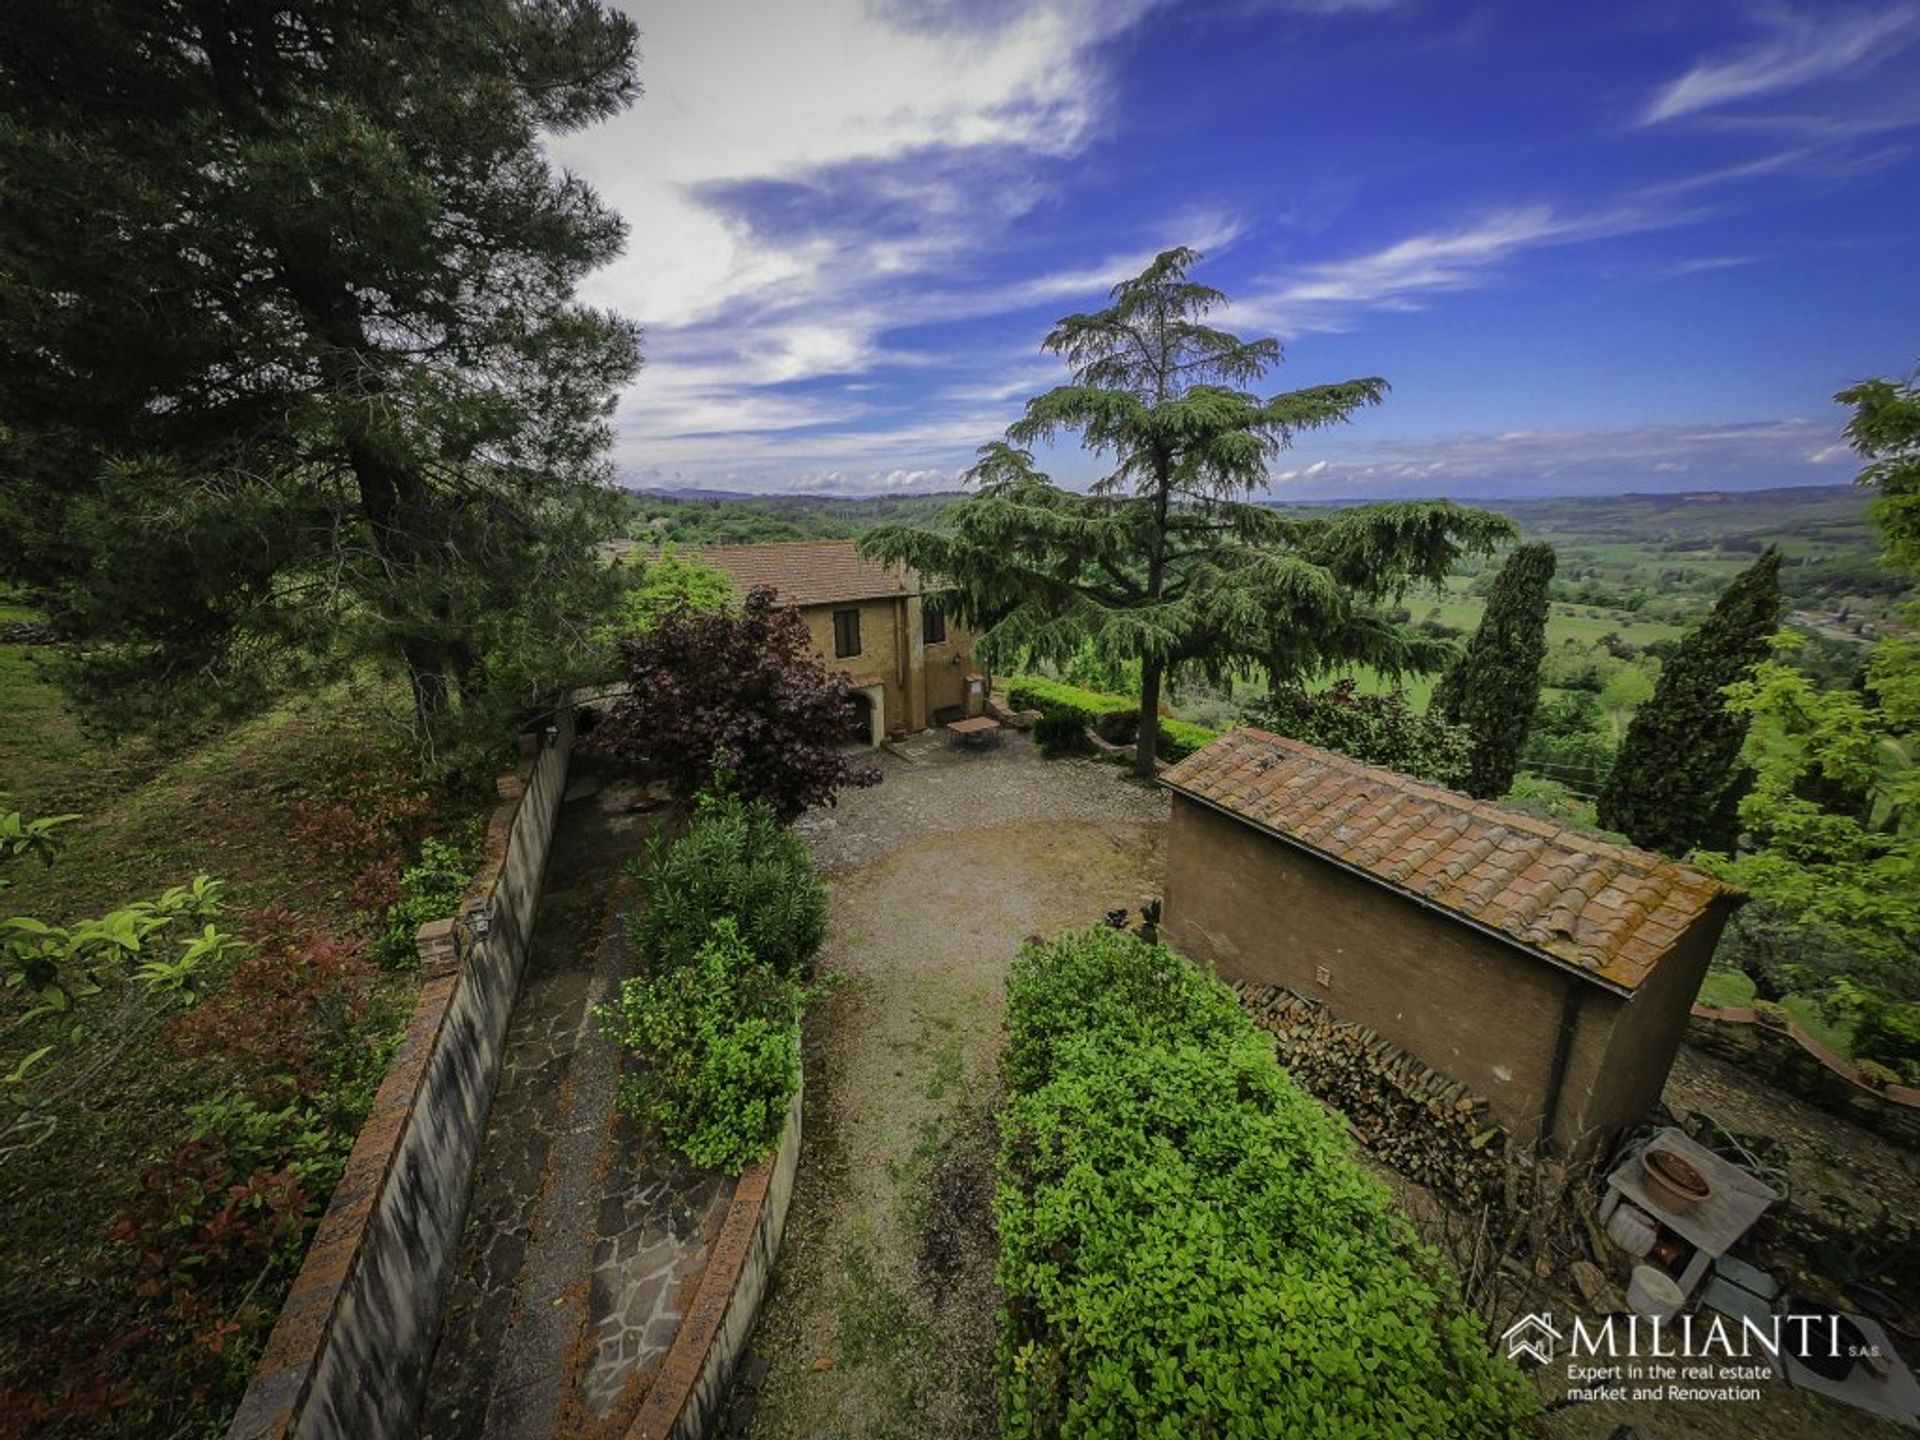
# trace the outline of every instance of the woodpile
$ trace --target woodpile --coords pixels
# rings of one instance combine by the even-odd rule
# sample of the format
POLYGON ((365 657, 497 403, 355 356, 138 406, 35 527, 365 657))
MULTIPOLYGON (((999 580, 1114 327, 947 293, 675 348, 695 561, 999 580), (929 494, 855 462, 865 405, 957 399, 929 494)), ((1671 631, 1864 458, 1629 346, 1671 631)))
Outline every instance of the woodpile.
POLYGON ((1457 1200, 1475 1203, 1501 1196, 1507 1182, 1509 1137, 1490 1117, 1488 1102, 1364 1026, 1338 1020, 1318 1004, 1281 987, 1242 984, 1233 987, 1253 1021, 1274 1036, 1278 1059, 1303 1087, 1345 1115, 1357 1140, 1375 1157, 1411 1179, 1457 1200))

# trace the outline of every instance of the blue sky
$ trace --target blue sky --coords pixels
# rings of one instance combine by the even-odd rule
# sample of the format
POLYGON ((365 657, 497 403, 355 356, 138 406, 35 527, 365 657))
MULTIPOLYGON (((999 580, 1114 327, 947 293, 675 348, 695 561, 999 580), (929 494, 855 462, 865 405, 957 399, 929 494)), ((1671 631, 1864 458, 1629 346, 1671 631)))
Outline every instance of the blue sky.
MULTIPOLYGON (((630 6, 642 28, 644 96, 629 113, 553 148, 629 220, 629 251, 586 290, 644 324, 647 362, 617 413, 617 457, 625 483, 820 494, 945 489, 1030 396, 1065 377, 1037 344, 1055 317, 1099 305, 1107 287, 1170 243, 1204 251, 1200 276, 1234 297, 1221 322, 1246 334, 1278 334, 1288 355, 1268 391, 1376 373, 1394 386, 1386 404, 1279 457, 1273 493, 1295 497, 1605 493, 1841 482, 1853 474, 1830 395, 1857 377, 1908 372, 1920 357, 1920 3, 1443 3, 1439 0, 972 0, 661 0, 630 6)), ((1042 457, 1056 479, 1083 485, 1103 466, 1069 445, 1042 457)))

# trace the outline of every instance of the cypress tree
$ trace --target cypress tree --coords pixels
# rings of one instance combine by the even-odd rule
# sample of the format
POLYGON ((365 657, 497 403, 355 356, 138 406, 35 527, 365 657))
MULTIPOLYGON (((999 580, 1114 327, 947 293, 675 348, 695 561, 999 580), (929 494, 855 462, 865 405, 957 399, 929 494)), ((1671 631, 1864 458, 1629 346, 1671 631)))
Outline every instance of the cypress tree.
POLYGON ((1701 847, 1728 851, 1734 845, 1738 800, 1751 779, 1739 762, 1749 718, 1729 709, 1723 691, 1729 685, 1749 678, 1769 652, 1769 640, 1778 627, 1780 555, 1772 547, 1728 587, 1704 622, 1684 638, 1664 668, 1651 698, 1633 718, 1611 777, 1598 798, 1599 823, 1627 835, 1640 846, 1677 856, 1701 847))
POLYGON ((1515 549, 1495 580, 1481 622, 1462 655, 1437 685, 1430 708, 1446 721, 1466 727, 1470 738, 1470 765, 1462 788, 1477 798, 1495 799, 1507 793, 1529 736, 1538 699, 1551 585, 1557 560, 1552 546, 1535 542, 1515 549))

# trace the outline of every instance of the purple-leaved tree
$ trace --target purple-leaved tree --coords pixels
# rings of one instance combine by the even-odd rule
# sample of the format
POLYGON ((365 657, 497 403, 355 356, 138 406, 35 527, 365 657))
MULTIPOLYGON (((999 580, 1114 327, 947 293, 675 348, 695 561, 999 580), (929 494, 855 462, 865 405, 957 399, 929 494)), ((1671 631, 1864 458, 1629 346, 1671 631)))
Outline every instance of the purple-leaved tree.
POLYGON ((745 797, 763 799, 787 822, 814 805, 833 804, 837 791, 878 783, 878 769, 858 762, 843 744, 856 714, 847 678, 830 672, 812 648, 806 624, 768 588, 750 591, 738 613, 698 613, 683 607, 670 611, 647 630, 621 642, 621 662, 631 688, 587 741, 592 751, 665 781, 679 800, 689 800, 720 774, 745 797))

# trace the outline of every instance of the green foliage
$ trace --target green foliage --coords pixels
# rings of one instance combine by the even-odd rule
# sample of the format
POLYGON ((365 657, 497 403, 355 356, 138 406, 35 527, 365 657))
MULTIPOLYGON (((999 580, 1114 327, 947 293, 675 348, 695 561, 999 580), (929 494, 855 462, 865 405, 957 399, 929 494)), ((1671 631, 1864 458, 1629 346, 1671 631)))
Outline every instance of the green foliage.
MULTIPOLYGON (((14 859, 31 856, 47 867, 53 864, 60 846, 60 838, 56 832, 62 827, 80 818, 78 814, 66 814, 26 819, 17 811, 0 812, 0 859, 14 859)), ((4 876, 0 874, 0 888, 4 888, 6 883, 4 876)))
POLYGON ((1102 656, 1089 641, 1081 647, 1061 668, 1061 677, 1067 684, 1085 690, 1110 694, 1138 694, 1143 679, 1139 660, 1119 660, 1102 656))
POLYGON ((1126 697, 1095 692, 1068 683, 1035 676, 1011 676, 999 682, 1014 709, 1039 710, 1045 715, 1073 721, 1085 728, 1096 728, 1111 717, 1137 714, 1135 702, 1126 697))
POLYGON ((342 1175, 351 1141, 311 1111, 295 1102, 273 1109, 246 1095, 230 1091, 186 1107, 193 1141, 218 1140, 225 1148, 233 1171, 240 1175, 286 1170, 309 1194, 328 1194, 342 1175))
POLYGON ((0 22, 0 496, 0 565, 75 643, 59 673, 96 722, 178 734, 183 724, 267 704, 290 688, 380 665, 407 680, 427 758, 567 683, 612 582, 592 545, 622 511, 607 461, 609 399, 639 363, 633 326, 575 300, 579 280, 618 252, 624 227, 580 179, 549 162, 550 137, 615 113, 637 93, 634 24, 597 3, 339 6, 330 0, 293 0, 269 7, 78 4, 0 22))
POLYGON ((1170 761, 1177 761, 1206 746, 1219 737, 1220 732, 1207 727, 1179 720, 1163 717, 1159 725, 1158 755, 1170 761))
POLYGON ((1663 669, 1650 700, 1635 715, 1596 808, 1601 823, 1647 848, 1679 856, 1696 848, 1731 849, 1738 804, 1750 777, 1740 764, 1749 713, 1728 703, 1727 689, 1749 679, 1765 658, 1780 615, 1779 551, 1770 549, 1731 584, 1705 620, 1681 642, 1663 669))
POLYGON ((707 938, 685 962, 654 969, 624 982, 617 1005, 598 1007, 599 1020, 640 1060, 622 1083, 618 1101, 622 1110, 658 1126, 667 1143, 698 1165, 736 1175, 777 1143, 800 1078, 799 1021, 806 994, 800 981, 755 956, 730 915, 716 919, 707 938))
POLYGON ((1050 757, 1069 754, 1085 754, 1091 752, 1093 748, 1089 739, 1087 726, 1072 715, 1059 713, 1046 713, 1035 725, 1033 731, 1034 740, 1043 755, 1050 757))
POLYGON ((1203 322, 1227 297, 1186 277, 1198 256, 1181 247, 1159 255, 1142 273, 1115 286, 1106 309, 1062 318, 1042 343, 1069 366, 1070 382, 1032 398, 1003 441, 986 445, 970 476, 980 491, 944 515, 945 531, 881 527, 861 539, 862 554, 911 567, 954 589, 954 608, 976 633, 976 655, 995 665, 1022 655, 1064 666, 1140 667, 1135 769, 1150 776, 1161 732, 1155 723, 1164 682, 1192 673, 1216 680, 1252 668, 1286 680, 1342 662, 1367 663, 1393 672, 1435 668, 1447 650, 1386 619, 1377 607, 1414 582, 1438 583, 1456 558, 1516 533, 1508 520, 1444 503, 1383 505, 1332 514, 1286 514, 1246 501, 1267 485, 1268 463, 1302 431, 1339 424, 1385 397, 1386 382, 1369 377, 1261 398, 1249 390, 1280 361, 1278 341, 1247 341, 1203 322), (1057 487, 1035 468, 1029 448, 1070 432, 1089 450, 1113 457, 1114 469, 1083 495, 1057 487))
POLYGON ((1568 691, 1541 700, 1523 757, 1524 766, 1589 797, 1597 793, 1611 771, 1617 746, 1597 696, 1583 691, 1568 691))
POLYGON ((1548 593, 1557 562, 1552 546, 1535 542, 1515 549, 1492 584, 1481 622, 1458 662, 1444 675, 1433 695, 1430 710, 1448 723, 1464 726, 1470 738, 1469 764, 1459 784, 1467 793, 1481 799, 1497 799, 1510 789, 1529 735, 1539 694, 1549 605, 1548 593))
POLYGON ((750 951, 784 977, 800 976, 825 937, 826 898, 804 843, 781 823, 767 803, 710 791, 699 798, 686 833, 676 840, 654 839, 644 865, 635 871, 647 902, 629 924, 636 947, 650 969, 665 971, 689 965, 707 943, 717 920, 730 919, 750 951))
POLYGON ((1343 753, 1359 760, 1451 786, 1458 786, 1469 772, 1470 741, 1466 730, 1431 713, 1417 714, 1400 694, 1365 694, 1357 692, 1353 680, 1343 679, 1324 692, 1312 693, 1297 685, 1278 686, 1244 710, 1244 722, 1297 740, 1343 753))
POLYGON ((401 898, 388 908, 386 929, 375 951, 379 963, 390 968, 406 968, 417 961, 416 933, 422 924, 455 916, 472 878, 472 864, 465 847, 434 837, 424 839, 417 862, 403 870, 400 880, 401 898))
POLYGON ((1857 481, 1875 493, 1870 509, 1885 544, 1887 562, 1910 578, 1920 572, 1920 384, 1877 379, 1847 389, 1834 398, 1855 410, 1845 432, 1852 447, 1867 461, 1857 481))
MULTIPOLYGON (((1731 708, 1753 722, 1743 757, 1757 777, 1739 812, 1750 841, 1744 850, 1703 857, 1704 861, 1804 929, 1836 937, 1854 952, 1856 977, 1911 998, 1919 991, 1914 962, 1920 955, 1920 704, 1920 644, 1903 634, 1888 635, 1873 646, 1859 687, 1827 689, 1792 663, 1799 643, 1791 634, 1776 638, 1776 655, 1729 691, 1731 708)), ((1877 491, 1871 510, 1881 527, 1889 561, 1912 570, 1920 558, 1920 393, 1912 386, 1877 381, 1843 392, 1839 399, 1856 407, 1847 433, 1867 462, 1860 479, 1877 491)), ((1920 607, 1909 606, 1909 620, 1920 620, 1920 607)))
POLYGON ((686 610, 698 613, 714 613, 735 608, 738 599, 731 577, 723 571, 676 553, 670 546, 659 555, 640 561, 639 574, 622 593, 615 630, 641 633, 652 629, 662 616, 672 611, 686 610))
POLYGON ((1292 1082, 1228 989, 1171 952, 1124 933, 1096 928, 1023 949, 1008 979, 1007 1105, 995 1207, 1002 1247, 999 1280, 1006 1299, 999 1349, 1003 1432, 1010 1440, 1073 1437, 1459 1436, 1516 1435, 1537 1405, 1529 1385, 1489 1351, 1435 1257, 1418 1243, 1380 1185, 1360 1170, 1340 1125, 1292 1082))
POLYGON ((1820 1010, 1831 1022, 1848 1027, 1851 1053, 1855 1059, 1878 1063, 1896 1071, 1907 1081, 1920 1083, 1920 1004, 1892 1000, 1878 989, 1842 978, 1820 997, 1820 1010))
MULTIPOLYGON (((159 998, 192 1006, 209 978, 242 946, 212 923, 222 912, 224 883, 202 874, 189 884, 170 887, 156 899, 137 901, 111 912, 62 927, 24 914, 0 918, 0 984, 26 1002, 12 1024, 21 1027, 47 1017, 71 1017, 78 1001, 101 992, 109 973, 120 972, 159 998), (179 930, 195 926, 200 930, 183 938, 179 930)), ((52 817, 53 823, 25 820, 15 811, 0 816, 0 859, 33 855, 52 865, 57 847, 54 829, 77 816, 52 817)), ((0 1080, 0 1084, 17 1091, 57 1051, 59 1045, 50 1042, 16 1059, 0 1080)), ((65 1041, 78 1041, 84 1032, 80 1025, 62 1018, 65 1041)))
MULTIPOLYGON (((1756 779, 1739 808, 1745 846, 1696 857, 1710 869, 1752 891, 1757 903, 1746 908, 1770 919, 1732 955, 1763 995, 1819 986, 1823 1012, 1850 1021, 1853 1053, 1917 1073, 1920 981, 1920 687, 1920 646, 1907 634, 1887 634, 1872 647, 1858 685, 1831 689, 1794 662, 1801 642, 1791 632, 1775 638, 1775 655, 1728 691, 1730 708, 1751 722, 1743 757, 1756 779)), ((1866 462, 1860 481, 1876 491, 1870 510, 1880 527, 1889 563, 1912 575, 1920 557, 1920 398, 1913 385, 1875 380, 1836 397, 1856 408, 1847 434, 1866 462)), ((1920 622, 1920 607, 1908 604, 1907 619, 1920 622)))
MULTIPOLYGON (((1082 753, 1089 749, 1084 733, 1090 728, 1111 744, 1127 744, 1135 738, 1139 719, 1136 701, 1122 696, 1101 694, 1037 676, 1015 676, 1001 683, 1014 709, 1039 709, 1044 717, 1035 727, 1035 742, 1047 754, 1082 753)), ((1219 731, 1162 716, 1159 723, 1157 753, 1165 759, 1178 760, 1218 738, 1219 731)))

